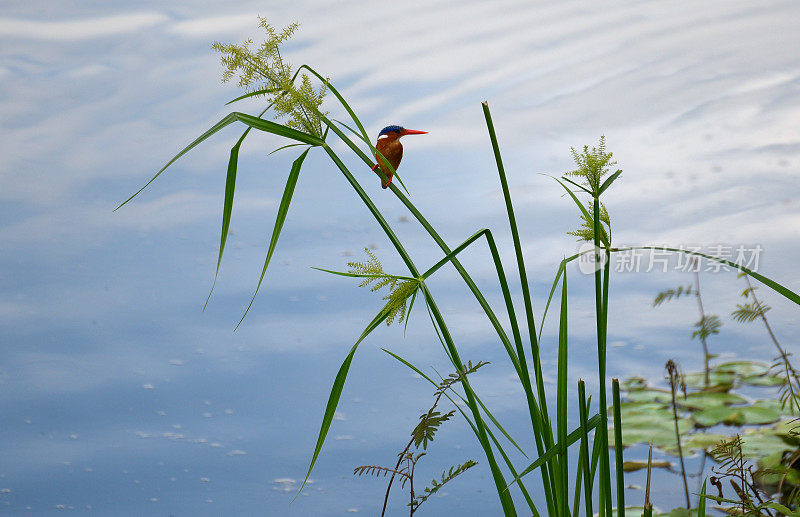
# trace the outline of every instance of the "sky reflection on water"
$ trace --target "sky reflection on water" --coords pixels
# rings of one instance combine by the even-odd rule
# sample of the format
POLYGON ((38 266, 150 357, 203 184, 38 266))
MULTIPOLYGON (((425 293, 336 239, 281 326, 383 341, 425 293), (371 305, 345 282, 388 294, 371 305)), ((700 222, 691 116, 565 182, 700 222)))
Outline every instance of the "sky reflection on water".
MULTIPOLYGON (((280 140, 253 136, 243 148, 232 228, 219 281, 207 311, 200 311, 214 275, 226 160, 239 128, 229 128, 180 161, 128 207, 110 212, 179 149, 221 117, 236 89, 219 85, 219 66, 208 46, 213 39, 238 40, 253 34, 259 12, 280 25, 296 19, 304 25, 288 53, 294 64, 309 62, 330 75, 373 133, 390 122, 431 131, 408 143, 401 173, 417 204, 452 246, 484 226, 494 230, 510 275, 514 259, 479 102, 489 99, 512 187, 539 315, 558 261, 578 247, 566 234, 578 217, 555 183, 538 173, 559 174, 572 166, 568 147, 595 143, 602 132, 625 173, 607 198, 617 243, 763 245, 761 271, 798 291, 800 282, 794 265, 800 239, 798 207, 800 43, 797 3, 774 1, 751 6, 717 2, 681 6, 623 1, 598 6, 580 2, 445 2, 439 5, 410 1, 403 4, 352 2, 320 9, 313 1, 269 6, 244 1, 230 14, 211 2, 142 2, 124 7, 101 1, 79 8, 30 2, 6 7, 0 22, 0 116, 7 131, 0 145, 0 385, 1 389, 0 505, 12 513, 51 514, 61 508, 112 515, 173 514, 343 515, 354 509, 371 516, 380 504, 384 481, 352 478, 352 468, 362 463, 389 463, 430 399, 431 388, 381 351, 386 346, 428 370, 449 371, 423 311, 415 311, 406 337, 399 328, 380 329, 362 346, 354 362, 337 418, 310 485, 293 505, 288 505, 308 465, 330 384, 347 350, 379 306, 375 295, 308 267, 341 268, 373 246, 389 272, 403 266, 356 197, 320 152, 307 159, 275 258, 253 309, 241 329, 232 331, 253 292, 286 173, 294 156, 290 150, 265 158, 280 140)), ((692 281, 686 273, 619 273, 613 280, 609 373, 660 378, 665 360, 676 356, 690 371, 699 361, 699 349, 688 339, 696 308, 676 302, 655 312, 649 305, 658 290, 692 281)), ((487 322, 450 269, 430 281, 466 359, 492 361, 473 381, 509 429, 525 444, 527 426, 519 387, 487 322)), ((499 510, 482 456, 464 422, 445 426, 422 466, 426 479, 469 457, 482 462, 423 509, 433 515, 493 515, 499 510)), ((574 268, 570 272, 571 378, 593 379, 591 282, 574 268)), ((435 247, 369 173, 347 158, 420 265, 440 259, 435 247)), ((711 350, 769 361, 773 353, 758 327, 742 327, 724 318, 725 328, 711 350)), ((724 316, 737 304, 742 285, 729 273, 703 275, 708 311, 724 316)), ((479 245, 462 260, 492 303, 502 303, 485 250, 479 245)), ((763 289, 783 341, 797 341, 796 310, 763 289)), ((555 365, 552 320, 544 330, 546 366, 555 365)), ((642 490, 629 490, 629 500, 642 500, 642 490)))

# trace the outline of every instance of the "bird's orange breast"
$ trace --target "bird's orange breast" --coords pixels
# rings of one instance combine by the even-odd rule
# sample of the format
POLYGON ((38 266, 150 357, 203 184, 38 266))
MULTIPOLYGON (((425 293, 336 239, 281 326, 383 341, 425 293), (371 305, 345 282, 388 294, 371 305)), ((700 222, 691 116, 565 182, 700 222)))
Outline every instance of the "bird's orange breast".
POLYGON ((388 167, 383 166, 387 160, 394 170, 396 170, 401 162, 403 153, 403 149, 402 145, 398 139, 387 138, 383 138, 378 140, 375 147, 385 158, 385 160, 378 154, 376 152, 376 162, 377 162, 386 176, 391 176, 392 172, 388 167))

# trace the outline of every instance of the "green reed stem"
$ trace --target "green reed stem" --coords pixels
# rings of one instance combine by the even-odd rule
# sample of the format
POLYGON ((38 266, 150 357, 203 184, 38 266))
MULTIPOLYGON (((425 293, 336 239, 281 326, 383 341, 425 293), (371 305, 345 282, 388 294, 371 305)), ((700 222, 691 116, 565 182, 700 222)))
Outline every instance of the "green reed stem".
MULTIPOLYGON (((585 390, 585 384, 583 380, 579 380, 578 385, 578 395, 580 423, 582 432, 581 436, 580 459, 580 464, 584 466, 583 470, 586 516, 593 516, 592 506, 593 486, 588 447, 587 412, 588 414, 585 390)), ((578 509, 576 505, 573 510, 578 513, 578 509)), ((580 488, 576 485, 576 493, 580 488)))
POLYGON ((617 506, 617 512, 619 517, 625 517, 624 484, 623 451, 622 432, 621 409, 619 381, 617 378, 612 378, 612 390, 614 413, 615 463, 617 498, 616 504, 617 506))
MULTIPOLYGON (((540 359, 539 349, 532 306, 532 301, 519 234, 510 193, 497 138, 492 120, 488 102, 483 102, 482 106, 501 184, 516 257, 527 321, 531 351, 540 408, 537 416, 534 411, 530 411, 539 454, 546 448, 552 447, 553 443, 552 433, 546 403, 546 397, 540 359)), ((529 403, 534 402, 525 354, 522 348, 515 316, 512 322, 512 328, 518 347, 518 355, 520 362, 521 378, 526 394, 531 393, 528 397, 529 403)), ((555 502, 553 494, 554 487, 550 481, 554 476, 552 464, 548 463, 542 470, 543 484, 549 512, 555 512, 555 502)))

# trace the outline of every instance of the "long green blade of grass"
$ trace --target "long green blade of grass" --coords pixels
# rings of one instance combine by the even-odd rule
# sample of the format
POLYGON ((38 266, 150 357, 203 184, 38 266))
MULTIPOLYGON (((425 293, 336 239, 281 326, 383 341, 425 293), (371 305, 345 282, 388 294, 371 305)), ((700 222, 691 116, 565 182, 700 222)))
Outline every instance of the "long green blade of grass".
POLYGON ((225 245, 229 230, 233 204, 237 171, 239 150, 241 145, 251 128, 249 126, 231 150, 226 179, 225 193, 224 200, 222 222, 219 254, 212 286, 205 303, 204 307, 204 311, 213 292, 218 277, 225 245))
MULTIPOLYGON (((228 235, 233 204, 236 177, 238 165, 238 159, 241 145, 253 127, 247 127, 240 138, 231 150, 226 180, 225 196, 224 200, 220 247, 219 254, 212 286, 205 302, 203 311, 207 306, 215 287, 218 277, 226 241, 228 235)), ((259 118, 272 106, 272 102, 260 113, 259 118)), ((301 143, 289 145, 306 145, 301 143)))
MULTIPOLYGON (((567 389, 568 367, 568 310, 567 287, 567 275, 564 271, 562 284, 558 358, 557 393, 557 417, 558 439, 560 444, 566 444, 567 436, 567 389)), ((558 467, 561 487, 558 493, 558 499, 560 503, 560 509, 559 514, 565 517, 569 516, 568 497, 568 447, 564 445, 559 452, 558 467)), ((584 434, 582 429, 580 435, 584 434)))
MULTIPOLYGON (((608 451, 608 426, 606 384, 606 352, 605 319, 606 313, 604 304, 602 269, 597 268, 595 272, 595 297, 597 340, 599 394, 599 412, 602 422, 597 433, 601 442, 600 461, 600 496, 601 516, 611 517, 612 513, 611 496, 611 481, 608 451)), ((595 264, 599 264, 600 242, 599 200, 596 196, 593 201, 593 215, 595 264)))
MULTIPOLYGON (((583 380, 579 380, 578 385, 578 394, 580 426, 581 433, 580 464, 584 466, 584 485, 586 516, 593 516, 592 506, 593 486, 588 449, 588 426, 587 417, 588 411, 585 390, 585 384, 583 380)), ((579 488, 577 485, 574 491, 579 492, 579 488)), ((577 514, 578 509, 575 505, 574 510, 577 514)))
POLYGON ((326 407, 318 437, 306 476, 297 493, 295 499, 299 494, 308 480, 318 458, 325 441, 336 411, 353 358, 358 347, 364 339, 388 317, 389 312, 382 309, 367 326, 350 350, 336 375, 326 407))
POLYGON ((701 491, 699 495, 698 507, 697 508, 697 517, 705 517, 706 513, 706 487, 707 479, 704 479, 701 491))
MULTIPOLYGON (((558 178, 553 178, 562 186, 576 204, 587 221, 596 221, 599 223, 599 212, 595 212, 598 217, 593 217, 571 190, 558 178)), ((600 224, 599 229, 600 239, 607 248, 609 245, 609 239, 604 228, 600 224)), ((596 203, 594 209, 599 211, 599 203, 596 203)), ((597 229, 599 227, 595 224, 595 236, 598 232, 597 229)), ((595 246, 599 247, 598 239, 595 239, 596 242, 595 246)))
POLYGON ((654 250, 675 252, 690 255, 703 257, 730 266, 747 274, 793 302, 800 305, 800 294, 796 293, 779 283, 744 266, 728 260, 702 253, 683 249, 653 246, 635 246, 637 247, 615 248, 611 251, 617 252, 635 250, 654 250))
POLYGON ((252 298, 240 320, 237 327, 241 324, 252 306, 265 276, 268 267, 277 244, 294 192, 302 165, 310 149, 306 149, 293 163, 281 200, 271 238, 269 244, 266 258, 254 293, 252 298))
POLYGON ((619 381, 616 377, 612 381, 612 391, 614 414, 615 462, 617 497, 616 505, 619 517, 625 517, 624 488, 623 448, 622 435, 621 409, 619 381))
POLYGON ((226 105, 229 105, 238 101, 248 98, 260 95, 263 95, 271 93, 276 93, 282 90, 279 88, 263 88, 265 89, 260 89, 240 96, 232 100, 227 102, 226 105))
POLYGON ((339 92, 327 78, 325 78, 309 66, 304 64, 298 68, 298 73, 303 69, 307 70, 318 78, 322 82, 326 85, 326 87, 337 99, 345 109, 360 131, 363 137, 368 141, 369 138, 361 122, 352 109, 339 92))
MULTIPOLYGON (((539 354, 539 347, 536 332, 532 306, 532 301, 519 234, 507 179, 489 107, 487 102, 483 102, 482 106, 504 198, 505 205, 513 242, 525 309, 538 396, 540 408, 538 418, 531 411, 531 418, 534 429, 534 434, 543 434, 543 446, 549 447, 553 444, 552 434, 546 402, 546 398, 539 354)), ((521 368, 520 378, 526 393, 532 392, 531 381, 528 371, 526 358, 519 337, 515 335, 518 346, 518 354, 521 368)), ((553 493, 554 487, 550 485, 554 475, 552 466, 548 465, 547 469, 542 472, 544 488, 549 511, 555 511, 555 502, 553 493)), ((511 327, 518 332, 514 321, 511 327)), ((529 401, 534 397, 528 396, 529 401)))
POLYGON ((622 170, 617 170, 616 172, 606 179, 600 187, 598 191, 598 195, 602 195, 603 192, 622 174, 622 170))
POLYGON ((246 114, 237 112, 232 112, 211 128, 196 139, 175 156, 164 166, 143 186, 113 210, 115 211, 122 207, 139 194, 166 170, 172 164, 189 151, 220 130, 234 122, 238 121, 242 122, 248 126, 266 132, 285 137, 314 146, 324 145, 324 141, 312 135, 298 131, 289 127, 246 114))

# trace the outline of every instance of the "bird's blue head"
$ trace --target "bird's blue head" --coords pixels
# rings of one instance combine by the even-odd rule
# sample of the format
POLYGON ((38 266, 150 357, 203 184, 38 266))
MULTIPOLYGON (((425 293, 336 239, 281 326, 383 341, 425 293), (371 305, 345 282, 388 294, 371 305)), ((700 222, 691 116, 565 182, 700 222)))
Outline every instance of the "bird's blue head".
POLYGON ((397 125, 390 125, 381 130, 378 137, 380 138, 381 136, 395 134, 398 138, 404 136, 408 135, 423 134, 427 134, 427 132, 423 131, 407 129, 397 125))
POLYGON ((386 127, 381 130, 378 136, 388 135, 390 133, 395 133, 400 134, 403 130, 404 129, 400 126, 396 125, 391 125, 386 127))

